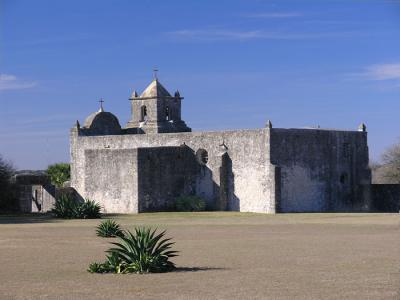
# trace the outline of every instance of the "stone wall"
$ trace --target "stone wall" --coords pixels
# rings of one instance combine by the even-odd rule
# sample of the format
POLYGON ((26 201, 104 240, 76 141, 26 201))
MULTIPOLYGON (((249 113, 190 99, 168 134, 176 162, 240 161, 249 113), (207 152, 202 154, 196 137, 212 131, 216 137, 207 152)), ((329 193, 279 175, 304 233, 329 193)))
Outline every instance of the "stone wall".
POLYGON ((97 202, 101 205, 104 212, 111 213, 137 213, 138 209, 137 196, 138 192, 137 187, 137 149, 98 149, 88 149, 84 150, 83 178, 84 182, 84 190, 76 190, 83 198, 93 200, 97 202))
POLYGON ((106 212, 132 213, 142 211, 165 209, 178 194, 191 192, 207 200, 209 205, 221 210, 276 213, 277 212, 366 211, 370 206, 369 188, 370 180, 370 171, 368 167, 368 157, 367 134, 363 132, 310 129, 266 129, 208 132, 149 134, 132 134, 97 136, 80 135, 77 128, 71 130, 71 183, 81 196, 100 202, 106 212), (199 160, 203 154, 207 158, 203 165, 199 160), (177 158, 185 155, 186 151, 191 154, 182 160, 177 158))
POLYGON ((312 212, 335 211, 360 211, 369 209, 369 202, 368 191, 364 187, 370 183, 370 172, 368 166, 368 157, 367 134, 363 132, 310 129, 271 129, 271 163, 279 169, 281 178, 279 211, 284 212, 312 212))
MULTIPOLYGON (((207 159, 204 177, 196 183, 196 193, 210 202, 216 203, 220 196, 221 167, 223 166, 222 157, 226 152, 231 162, 223 172, 230 172, 231 176, 227 182, 223 182, 224 192, 228 198, 227 209, 231 210, 257 212, 274 212, 276 188, 269 183, 275 179, 275 168, 269 164, 269 129, 210 132, 147 134, 135 134, 100 136, 81 136, 75 127, 71 131, 71 185, 84 197, 88 197, 103 204, 106 212, 113 212, 126 213, 137 212, 138 206, 137 192, 135 188, 135 178, 134 167, 135 161, 134 154, 137 148, 174 147, 185 145, 194 153, 203 148, 207 153, 207 159), (124 196, 120 196, 118 192, 122 187, 124 196), (273 192, 269 189, 273 187, 273 192)), ((143 170, 139 167, 138 174, 143 170)))

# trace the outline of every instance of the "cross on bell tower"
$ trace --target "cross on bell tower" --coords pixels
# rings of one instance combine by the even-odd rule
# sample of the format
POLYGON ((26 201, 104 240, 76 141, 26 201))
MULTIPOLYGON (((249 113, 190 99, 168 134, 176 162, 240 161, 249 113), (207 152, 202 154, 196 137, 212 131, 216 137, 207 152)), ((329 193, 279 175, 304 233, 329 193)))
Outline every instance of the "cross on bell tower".
POLYGON ((154 80, 158 80, 158 71, 160 71, 156 68, 154 68, 153 71, 153 78, 154 80))

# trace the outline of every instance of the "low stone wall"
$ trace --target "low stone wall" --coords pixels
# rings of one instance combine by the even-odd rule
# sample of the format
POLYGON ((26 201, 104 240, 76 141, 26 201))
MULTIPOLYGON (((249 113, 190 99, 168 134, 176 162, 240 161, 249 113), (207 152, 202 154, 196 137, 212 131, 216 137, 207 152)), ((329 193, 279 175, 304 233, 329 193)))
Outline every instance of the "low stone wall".
POLYGON ((371 184, 372 204, 372 208, 374 211, 385 212, 400 212, 400 184, 371 184))
POLYGON ((43 185, 37 184, 20 184, 17 186, 18 192, 17 196, 19 205, 19 210, 24 213, 37 212, 46 212, 50 211, 53 207, 55 202, 55 187, 50 184, 43 185))
POLYGON ((50 211, 53 207, 55 202, 55 196, 56 190, 55 186, 51 184, 49 176, 42 172, 34 172, 30 171, 17 174, 14 176, 13 180, 16 190, 16 196, 18 204, 19 211, 24 213, 39 212, 46 212, 50 211))

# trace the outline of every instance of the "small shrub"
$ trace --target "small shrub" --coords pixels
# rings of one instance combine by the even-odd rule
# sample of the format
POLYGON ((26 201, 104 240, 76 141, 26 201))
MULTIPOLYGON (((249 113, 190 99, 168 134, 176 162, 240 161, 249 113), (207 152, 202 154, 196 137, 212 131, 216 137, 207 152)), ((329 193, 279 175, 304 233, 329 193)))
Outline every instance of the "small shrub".
POLYGON ((103 268, 103 264, 95 262, 94 262, 90 264, 87 270, 88 272, 93 273, 104 273, 105 271, 104 266, 103 268))
POLYGON ((104 264, 103 263, 103 268, 105 268, 108 272, 117 273, 121 273, 123 264, 122 265, 122 261, 120 257, 117 253, 113 252, 108 255, 106 255, 106 260, 104 264))
POLYGON ((192 212, 193 211, 204 211, 206 206, 206 205, 205 201, 201 198, 197 196, 180 196, 182 197, 178 197, 175 201, 175 209, 178 211, 188 212, 188 211, 192 212))
POLYGON ((113 220, 105 220, 98 225, 96 230, 97 236, 104 237, 113 237, 122 236, 123 234, 122 229, 121 231, 120 225, 113 220))
POLYGON ((115 247, 105 251, 109 254, 104 263, 93 263, 89 265, 88 271, 94 273, 155 273, 172 271, 175 267, 174 263, 168 259, 177 256, 177 251, 171 250, 171 246, 175 243, 170 242, 171 238, 164 238, 166 231, 156 234, 156 230, 152 230, 149 228, 135 228, 135 233, 127 232, 123 235, 118 237, 120 242, 112 242, 115 247))
POLYGON ((101 214, 100 212, 101 208, 99 204, 94 201, 86 200, 82 203, 76 201, 73 197, 63 194, 57 199, 56 199, 54 207, 52 210, 56 217, 68 219, 77 218, 83 219, 94 218, 100 218, 101 214))
POLYGON ((121 268, 122 264, 120 259, 118 255, 116 253, 112 253, 112 254, 106 256, 106 260, 104 263, 100 263, 94 262, 90 264, 88 269, 87 271, 91 273, 121 273, 121 268))

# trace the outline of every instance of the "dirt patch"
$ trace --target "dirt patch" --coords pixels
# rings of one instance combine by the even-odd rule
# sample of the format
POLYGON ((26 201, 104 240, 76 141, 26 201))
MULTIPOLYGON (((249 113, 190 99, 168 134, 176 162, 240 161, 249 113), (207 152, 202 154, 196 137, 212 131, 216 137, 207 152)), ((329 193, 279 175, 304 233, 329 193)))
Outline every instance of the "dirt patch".
POLYGON ((274 215, 230 213, 206 213, 159 213, 135 215, 119 215, 113 216, 125 229, 144 224, 167 229, 167 235, 174 238, 179 255, 175 260, 179 270, 173 273, 141 275, 111 275, 91 274, 85 271, 91 261, 102 261, 110 240, 96 237, 94 228, 100 220, 56 220, 41 216, 0 216, 0 299, 210 299, 399 299, 400 278, 399 274, 400 256, 399 214, 292 214, 274 215))

